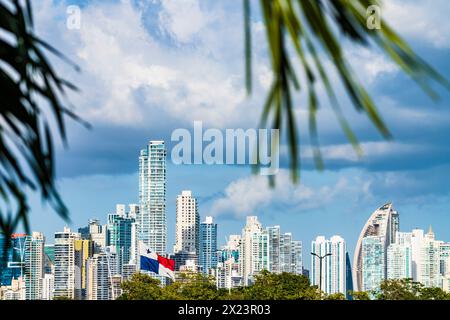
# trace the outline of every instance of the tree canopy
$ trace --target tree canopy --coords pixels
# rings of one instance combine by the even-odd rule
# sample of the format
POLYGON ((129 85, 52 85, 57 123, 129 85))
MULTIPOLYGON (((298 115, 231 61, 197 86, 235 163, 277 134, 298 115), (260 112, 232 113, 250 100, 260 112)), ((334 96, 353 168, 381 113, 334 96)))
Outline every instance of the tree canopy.
MULTIPOLYGON (((255 281, 252 286, 236 288, 230 290, 224 289, 217 289, 213 278, 202 274, 188 273, 181 274, 176 281, 164 287, 160 287, 160 282, 146 274, 138 273, 134 274, 131 279, 122 283, 123 294, 117 299, 122 300, 322 300, 346 300, 346 296, 342 293, 328 294, 320 293, 317 286, 312 286, 306 276, 289 273, 276 274, 267 271, 263 271, 255 277, 255 281)), ((408 279, 400 279, 383 281, 378 290, 370 292, 349 292, 353 300, 450 300, 450 294, 445 292, 440 288, 426 288, 421 284, 408 279)))

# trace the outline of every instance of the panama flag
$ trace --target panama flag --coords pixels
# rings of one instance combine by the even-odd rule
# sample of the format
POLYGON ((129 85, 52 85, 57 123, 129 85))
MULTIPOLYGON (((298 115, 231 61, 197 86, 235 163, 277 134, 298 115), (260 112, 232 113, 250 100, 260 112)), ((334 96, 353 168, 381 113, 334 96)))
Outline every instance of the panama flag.
POLYGON ((174 260, 168 259, 161 256, 154 252, 147 246, 141 241, 139 242, 140 262, 140 270, 144 270, 153 272, 159 275, 165 276, 175 280, 174 272, 175 262, 174 260))

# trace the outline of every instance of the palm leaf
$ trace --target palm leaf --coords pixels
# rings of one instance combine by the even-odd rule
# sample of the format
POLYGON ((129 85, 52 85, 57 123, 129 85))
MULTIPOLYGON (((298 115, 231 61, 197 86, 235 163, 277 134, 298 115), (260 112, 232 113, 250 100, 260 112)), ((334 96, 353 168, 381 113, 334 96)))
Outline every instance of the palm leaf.
MULTIPOLYGON (((319 106, 316 89, 319 84, 325 88, 331 106, 344 133, 358 155, 362 155, 362 150, 355 135, 342 112, 332 86, 323 67, 324 61, 317 52, 322 52, 333 64, 342 83, 356 110, 365 113, 383 137, 388 139, 392 137, 373 100, 364 87, 358 80, 344 54, 340 43, 337 39, 337 30, 353 42, 368 48, 378 47, 422 88, 432 99, 436 99, 437 95, 431 86, 431 82, 437 82, 450 89, 449 82, 418 56, 414 52, 406 42, 383 20, 381 22, 382 28, 378 30, 369 30, 366 26, 366 9, 372 5, 381 5, 380 1, 371 0, 260 0, 263 21, 265 26, 268 49, 273 75, 273 83, 269 92, 262 112, 261 125, 265 126, 270 119, 274 120, 271 126, 284 132, 283 124, 287 123, 287 139, 289 144, 290 164, 292 180, 296 183, 300 167, 298 143, 298 133, 295 127, 296 120, 293 110, 292 89, 299 92, 304 86, 308 99, 309 121, 309 133, 317 169, 323 168, 323 162, 321 157, 316 116, 319 106), (298 83, 297 71, 292 68, 294 58, 299 60, 306 84, 298 83), (289 48, 293 48, 296 54, 294 57, 289 54, 289 48), (311 57, 312 62, 306 57, 311 57)), ((245 47, 246 64, 250 64, 251 48, 250 37, 248 33, 251 16, 247 1, 245 1, 244 19, 246 28, 245 47)), ((251 67, 246 65, 246 83, 251 83, 251 67)))
MULTIPOLYGON (((34 34, 33 29, 33 18, 30 0, 24 1, 9 0, 0 2, 0 131, 0 235, 9 239, 12 233, 21 225, 29 234, 29 205, 25 190, 30 189, 39 192, 42 198, 64 219, 69 220, 68 211, 59 194, 55 184, 54 133, 66 141, 65 118, 79 119, 63 104, 66 89, 75 90, 75 86, 59 77, 50 64, 44 51, 48 51, 67 61, 62 54, 34 34), (50 123, 53 121, 57 123, 57 130, 51 130, 50 123), (43 102, 38 104, 38 100, 43 102)), ((4 241, 8 245, 10 241, 4 241)))

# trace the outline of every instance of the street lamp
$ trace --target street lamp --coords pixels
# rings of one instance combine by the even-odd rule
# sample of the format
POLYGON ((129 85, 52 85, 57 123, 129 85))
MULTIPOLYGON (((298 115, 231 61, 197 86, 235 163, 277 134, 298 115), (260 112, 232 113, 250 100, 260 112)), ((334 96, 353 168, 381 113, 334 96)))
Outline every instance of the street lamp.
POLYGON ((322 277, 322 262, 325 257, 333 255, 330 253, 328 253, 322 256, 319 255, 313 252, 311 252, 311 256, 312 255, 318 258, 319 258, 319 290, 321 295, 322 293, 321 287, 322 277))

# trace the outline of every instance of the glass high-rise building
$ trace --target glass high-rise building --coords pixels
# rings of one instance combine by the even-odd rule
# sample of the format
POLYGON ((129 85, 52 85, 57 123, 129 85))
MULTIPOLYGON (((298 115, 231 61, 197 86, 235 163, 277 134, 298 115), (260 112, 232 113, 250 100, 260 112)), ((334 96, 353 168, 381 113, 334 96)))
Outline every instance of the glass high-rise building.
POLYGON ((270 265, 269 258, 269 236, 267 230, 262 227, 256 216, 248 216, 246 225, 242 231, 242 235, 239 253, 239 257, 240 269, 243 280, 243 285, 247 286, 252 284, 254 280, 254 276, 263 270, 269 270, 270 265))
POLYGON ((411 242, 412 234, 404 232, 397 232, 396 239, 395 243, 389 245, 387 251, 387 279, 413 279, 412 266, 412 251, 411 242))
POLYGON ((386 257, 385 240, 383 236, 367 236, 362 239, 361 252, 361 291, 366 291, 377 290, 382 282, 386 277, 386 265, 387 261, 386 257))
POLYGON ((435 240, 435 235, 430 225, 429 231, 425 235, 419 252, 420 258, 420 262, 419 266, 420 270, 420 276, 417 281, 421 282, 425 287, 441 287, 442 283, 442 279, 440 271, 440 248, 442 241, 435 240))
POLYGON ((45 260, 44 252, 45 238, 43 234, 38 232, 33 232, 32 235, 27 237, 25 243, 25 276, 26 298, 28 300, 42 300, 42 287, 43 285, 42 280, 44 276, 44 264, 45 260))
POLYGON ((139 160, 139 198, 141 207, 137 219, 139 231, 137 241, 141 241, 160 255, 166 255, 167 245, 166 208, 166 151, 164 141, 150 141, 146 148, 141 150, 139 160))
POLYGON ((269 240, 270 245, 269 246, 269 262, 270 260, 269 270, 274 273, 279 273, 281 272, 280 265, 280 249, 281 233, 280 226, 270 226, 272 227, 267 227, 267 229, 269 240))
POLYGON ((291 250, 291 262, 292 266, 291 268, 291 272, 295 274, 300 275, 303 273, 303 266, 302 247, 302 242, 298 240, 294 240, 292 241, 291 250))
POLYGON ((108 223, 107 227, 108 233, 108 245, 114 247, 117 259, 117 270, 122 274, 123 265, 130 263, 131 257, 131 252, 133 245, 133 225, 135 221, 132 204, 130 207, 130 211, 126 212, 124 205, 116 205, 116 213, 108 214, 108 223))
POLYGON ((387 275, 387 247, 395 241, 396 234, 399 229, 399 213, 393 209, 392 203, 388 203, 374 211, 364 226, 358 239, 354 254, 353 269, 354 267, 353 282, 355 291, 362 291, 366 287, 372 288, 373 284, 380 283, 380 279, 385 279, 387 275), (365 265, 371 270, 364 270, 363 260, 365 254, 365 265), (363 244, 365 238, 369 238, 365 243, 365 247, 363 244), (380 263, 372 264, 381 259, 380 263), (364 281, 367 286, 362 286, 364 281), (374 279, 370 279, 373 275, 374 279), (382 250, 380 253, 378 250, 382 250))
POLYGON ((13 279, 17 279, 23 275, 24 265, 25 248, 26 234, 13 234, 10 239, 8 239, 0 234, 0 286, 7 286, 11 285, 13 279), (10 245, 8 250, 3 250, 5 247, 5 241, 10 241, 10 245))
POLYGON ((116 263, 115 259, 116 257, 115 253, 103 252, 102 253, 94 254, 93 257, 89 258, 87 262, 87 278, 86 282, 87 286, 87 300, 108 300, 117 298, 117 296, 113 296, 114 291, 112 289, 112 278, 115 274, 114 270, 116 263))
POLYGON ((345 240, 341 237, 336 235, 327 240, 324 236, 319 236, 311 243, 311 252, 321 256, 330 255, 325 257, 322 261, 322 270, 320 270, 320 260, 318 257, 312 256, 311 265, 311 284, 319 286, 319 281, 322 291, 328 294, 342 293, 346 294, 347 289, 346 288, 347 283, 346 278, 346 245, 345 240))
POLYGON ((217 224, 213 222, 213 217, 206 217, 205 221, 200 224, 199 259, 199 264, 202 268, 203 273, 208 274, 209 270, 216 269, 217 265, 217 224))
POLYGON ((302 242, 294 240, 291 233, 281 233, 280 226, 272 226, 267 228, 267 230, 269 241, 269 271, 276 273, 286 272, 291 273, 302 274, 302 242))

